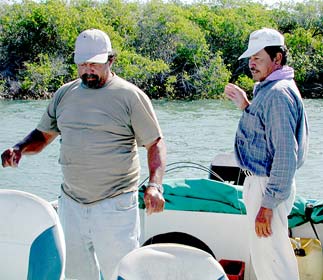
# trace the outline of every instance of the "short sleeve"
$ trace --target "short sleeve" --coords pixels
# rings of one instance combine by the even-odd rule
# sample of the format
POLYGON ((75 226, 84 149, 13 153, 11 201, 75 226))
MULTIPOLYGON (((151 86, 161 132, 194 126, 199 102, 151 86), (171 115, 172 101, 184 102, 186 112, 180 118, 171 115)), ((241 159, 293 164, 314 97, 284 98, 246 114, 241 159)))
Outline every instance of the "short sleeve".
POLYGON ((143 146, 153 142, 157 139, 163 137, 161 129, 154 110, 150 100, 144 93, 139 91, 138 99, 132 111, 131 118, 131 122, 135 135, 138 146, 143 146))

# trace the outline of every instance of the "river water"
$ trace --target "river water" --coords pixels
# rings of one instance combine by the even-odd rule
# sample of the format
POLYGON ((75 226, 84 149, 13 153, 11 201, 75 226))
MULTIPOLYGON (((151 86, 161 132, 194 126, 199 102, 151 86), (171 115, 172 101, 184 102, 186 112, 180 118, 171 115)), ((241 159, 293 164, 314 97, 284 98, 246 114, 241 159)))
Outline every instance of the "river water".
MULTIPOLYGON (((164 134, 168 150, 167 162, 171 163, 180 161, 193 162, 209 167, 215 155, 222 153, 232 152, 234 135, 241 112, 228 100, 203 100, 190 102, 176 101, 154 101, 153 103, 164 134)), ((7 188, 28 191, 48 200, 56 199, 62 179, 60 168, 58 161, 59 139, 57 139, 41 153, 33 156, 27 156, 22 159, 18 168, 0 168, 0 189, 7 188)), ((310 124, 310 148, 307 160, 302 168, 298 170, 296 178, 298 194, 306 198, 323 199, 323 129, 322 125, 323 113, 323 100, 304 100, 310 124)), ((0 151, 12 146, 35 127, 47 105, 48 101, 0 101, 0 151)), ((182 177, 191 178, 200 177, 207 178, 208 174, 198 169, 188 168, 167 173, 166 178, 182 177)), ((148 175, 145 149, 140 148, 140 156, 142 167, 142 179, 148 175)))

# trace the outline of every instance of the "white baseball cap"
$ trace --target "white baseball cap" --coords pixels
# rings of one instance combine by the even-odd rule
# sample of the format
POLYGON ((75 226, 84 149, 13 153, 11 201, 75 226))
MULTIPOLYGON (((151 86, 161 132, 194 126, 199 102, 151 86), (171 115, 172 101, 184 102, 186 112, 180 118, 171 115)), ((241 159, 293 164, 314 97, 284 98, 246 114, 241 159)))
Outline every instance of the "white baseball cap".
POLYGON ((262 29, 252 32, 250 35, 249 41, 248 48, 239 58, 240 61, 240 59, 249 57, 255 54, 264 48, 268 46, 284 46, 284 39, 283 35, 276 30, 267 28, 262 28, 262 29))
POLYGON ((106 63, 108 59, 109 54, 111 54, 112 50, 110 39, 107 34, 100 30, 96 29, 89 29, 80 33, 76 40, 75 46, 74 61, 77 65, 85 62, 96 63, 106 63))

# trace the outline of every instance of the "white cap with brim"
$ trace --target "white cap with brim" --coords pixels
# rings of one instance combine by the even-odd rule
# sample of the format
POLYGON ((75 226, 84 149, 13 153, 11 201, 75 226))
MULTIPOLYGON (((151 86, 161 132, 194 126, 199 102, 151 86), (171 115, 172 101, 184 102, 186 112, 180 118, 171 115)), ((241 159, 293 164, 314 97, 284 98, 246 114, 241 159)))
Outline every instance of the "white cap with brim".
POLYGON ((284 46, 284 38, 282 34, 277 31, 273 29, 266 28, 262 28, 262 29, 252 32, 249 39, 248 49, 239 57, 239 60, 243 58, 247 58, 250 57, 258 52, 268 46, 284 46))
POLYGON ((111 54, 112 50, 110 39, 107 34, 100 30, 96 29, 90 29, 84 31, 80 33, 76 40, 75 46, 74 61, 77 64, 81 64, 86 62, 91 63, 98 63, 102 64, 107 62, 109 54, 111 54))

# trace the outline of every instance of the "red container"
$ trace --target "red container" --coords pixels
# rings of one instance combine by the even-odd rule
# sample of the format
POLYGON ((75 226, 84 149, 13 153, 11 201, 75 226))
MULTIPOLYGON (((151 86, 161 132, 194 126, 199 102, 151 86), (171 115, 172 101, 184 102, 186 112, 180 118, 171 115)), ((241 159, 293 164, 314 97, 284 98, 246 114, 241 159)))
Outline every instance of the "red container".
POLYGON ((241 261, 235 260, 231 260, 221 259, 219 262, 223 268, 229 279, 230 280, 242 280, 244 279, 245 263, 241 261))

